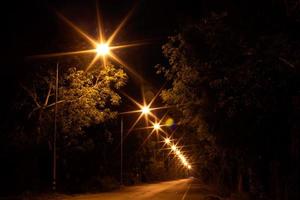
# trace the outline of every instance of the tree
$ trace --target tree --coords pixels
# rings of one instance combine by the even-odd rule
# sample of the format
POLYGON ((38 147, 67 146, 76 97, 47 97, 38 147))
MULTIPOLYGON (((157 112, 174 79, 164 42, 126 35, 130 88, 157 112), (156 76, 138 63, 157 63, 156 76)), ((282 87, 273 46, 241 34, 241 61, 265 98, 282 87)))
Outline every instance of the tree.
MULTIPOLYGON (((59 78, 58 99, 58 121, 60 133, 69 136, 76 135, 84 133, 84 128, 107 121, 116 117, 117 113, 115 110, 115 106, 119 105, 121 98, 116 91, 126 84, 127 75, 121 68, 117 68, 111 64, 108 65, 96 67, 92 70, 87 72, 73 68, 63 71, 59 78)), ((36 138, 40 137, 47 136, 52 129, 55 103, 55 72, 51 69, 46 70, 42 69, 41 71, 32 75, 31 80, 26 84, 21 84, 31 101, 25 103, 26 107, 22 108, 30 111, 28 115, 29 120, 35 121, 38 125, 36 128, 36 138)))
MULTIPOLYGON (((162 47, 163 53, 169 62, 168 66, 157 65, 158 72, 163 74, 171 83, 170 88, 163 91, 161 96, 165 103, 171 105, 176 105, 181 124, 191 129, 189 137, 197 138, 199 144, 208 144, 198 146, 198 153, 204 152, 204 156, 213 153, 214 157, 204 157, 198 154, 201 163, 207 163, 207 166, 199 164, 201 170, 208 170, 210 174, 217 174, 218 182, 224 189, 226 185, 230 191, 237 189, 237 185, 243 185, 254 194, 260 194, 267 191, 272 186, 268 185, 268 180, 274 178, 274 171, 283 173, 286 166, 289 141, 289 128, 288 120, 290 116, 291 99, 299 90, 299 73, 293 63, 300 63, 296 55, 300 52, 299 46, 299 38, 292 37, 293 32, 285 32, 280 29, 276 29, 272 32, 265 32, 258 27, 248 27, 237 25, 227 15, 227 11, 220 14, 213 14, 209 17, 203 18, 200 22, 189 26, 175 36, 169 37, 169 41, 162 47), (212 147, 205 150, 205 146, 212 147)), ((276 187, 284 188, 282 177, 276 176, 278 185, 276 187)), ((283 195, 282 190, 277 192, 283 195)))

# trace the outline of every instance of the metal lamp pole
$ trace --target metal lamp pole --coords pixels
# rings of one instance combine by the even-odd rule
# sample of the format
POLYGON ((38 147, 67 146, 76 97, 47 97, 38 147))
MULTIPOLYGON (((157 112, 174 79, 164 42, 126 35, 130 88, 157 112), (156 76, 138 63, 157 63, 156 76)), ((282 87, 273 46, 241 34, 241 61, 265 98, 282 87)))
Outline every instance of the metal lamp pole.
POLYGON ((121 140, 120 138, 121 142, 121 149, 120 152, 121 150, 120 154, 121 153, 120 157, 121 155, 120 162, 121 160, 120 171, 120 184, 122 187, 123 183, 123 116, 121 116, 121 125, 120 129, 121 127, 120 134, 121 134, 120 136, 121 140))
POLYGON ((56 71, 56 76, 55 93, 55 110, 54 123, 54 127, 53 144, 53 176, 52 187, 53 191, 56 191, 56 146, 57 128, 57 109, 58 91, 58 69, 59 65, 57 62, 56 71))

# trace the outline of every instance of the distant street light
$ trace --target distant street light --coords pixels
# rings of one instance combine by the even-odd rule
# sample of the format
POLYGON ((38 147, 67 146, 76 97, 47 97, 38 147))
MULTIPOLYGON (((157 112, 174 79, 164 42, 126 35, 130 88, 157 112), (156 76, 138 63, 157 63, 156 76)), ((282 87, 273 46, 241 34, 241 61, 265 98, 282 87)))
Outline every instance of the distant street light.
POLYGON ((161 127, 159 123, 154 123, 153 127, 155 131, 156 130, 160 130, 161 127))
POLYGON ((164 144, 170 144, 171 140, 169 138, 165 138, 164 142, 166 143, 164 144))
MULTIPOLYGON (((147 124, 148 122, 148 117, 152 117, 156 120, 154 122, 150 121, 153 125, 149 127, 147 126, 146 128, 153 128, 153 129, 150 135, 154 132, 159 133, 159 130, 167 135, 165 138, 164 136, 164 142, 171 150, 179 160, 182 165, 189 170, 191 169, 191 165, 189 163, 186 158, 175 143, 171 142, 174 140, 172 138, 168 136, 168 133, 163 130, 162 127, 161 123, 162 119, 160 120, 150 111, 164 108, 165 107, 161 107, 155 108, 151 107, 153 100, 148 104, 147 105, 144 100, 144 105, 139 103, 129 96, 125 94, 128 98, 136 104, 139 108, 138 110, 124 112, 121 114, 140 113, 140 115, 129 130, 128 132, 132 131, 133 129, 142 117, 145 116, 147 124)), ((158 140, 159 134, 156 134, 157 138, 157 142, 158 140)), ((158 143, 159 142, 155 143, 158 144, 158 143)))
POLYGON ((142 114, 146 115, 150 113, 150 109, 149 106, 143 106, 141 109, 142 114))
POLYGON ((175 149, 175 154, 178 156, 182 156, 181 152, 177 149, 176 151, 175 149))
POLYGON ((174 145, 172 145, 171 148, 174 152, 175 151, 177 150, 177 147, 174 145))

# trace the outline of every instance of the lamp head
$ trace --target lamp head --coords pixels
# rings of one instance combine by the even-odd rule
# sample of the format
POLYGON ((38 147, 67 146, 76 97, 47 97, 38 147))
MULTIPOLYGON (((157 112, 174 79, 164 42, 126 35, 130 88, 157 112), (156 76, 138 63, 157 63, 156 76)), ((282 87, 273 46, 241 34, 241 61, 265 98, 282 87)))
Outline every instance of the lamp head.
POLYGON ((105 43, 101 43, 96 46, 96 51, 98 55, 100 55, 104 56, 108 54, 110 50, 109 46, 107 46, 109 45, 105 43))

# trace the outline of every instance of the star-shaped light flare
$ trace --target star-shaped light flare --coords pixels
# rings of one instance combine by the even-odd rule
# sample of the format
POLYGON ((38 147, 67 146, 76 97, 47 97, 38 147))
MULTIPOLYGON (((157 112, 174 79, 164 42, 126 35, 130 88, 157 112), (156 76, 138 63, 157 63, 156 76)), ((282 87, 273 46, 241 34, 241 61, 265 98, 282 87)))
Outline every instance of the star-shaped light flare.
POLYGON ((169 145, 171 143, 171 139, 169 138, 165 138, 164 141, 166 145, 169 145))
POLYGON ((96 3, 97 17, 97 24, 98 34, 97 38, 94 38, 84 31, 70 20, 60 13, 56 12, 57 16, 68 25, 81 36, 86 41, 90 44, 92 48, 83 50, 55 53, 31 56, 31 57, 36 58, 41 58, 54 57, 75 55, 82 54, 94 54, 94 58, 91 61, 86 68, 86 71, 90 69, 98 60, 102 60, 104 66, 106 66, 107 58, 109 58, 114 61, 126 68, 127 70, 140 80, 144 79, 130 67, 121 59, 113 52, 114 50, 143 45, 147 43, 145 42, 130 43, 119 45, 114 45, 114 41, 117 36, 124 27, 126 23, 134 11, 135 7, 125 16, 121 22, 113 32, 107 39, 102 31, 104 30, 102 21, 100 19, 100 15, 98 3, 96 3))

